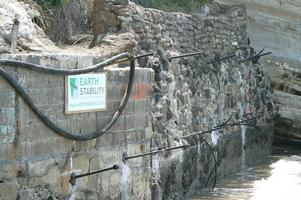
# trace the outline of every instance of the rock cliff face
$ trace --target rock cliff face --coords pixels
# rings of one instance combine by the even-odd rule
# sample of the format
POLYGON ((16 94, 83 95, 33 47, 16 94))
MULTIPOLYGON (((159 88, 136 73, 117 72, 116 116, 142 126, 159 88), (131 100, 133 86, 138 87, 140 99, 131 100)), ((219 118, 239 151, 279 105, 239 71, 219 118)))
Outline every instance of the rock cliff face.
POLYGON ((275 136, 288 141, 300 142, 301 134, 300 122, 301 116, 301 112, 297 102, 299 102, 301 91, 300 85, 301 85, 300 75, 301 69, 301 23, 301 0, 284 0, 286 1, 270 0, 218 0, 218 2, 230 4, 244 3, 246 6, 248 14, 248 33, 251 39, 251 44, 258 50, 264 47, 273 52, 273 56, 265 59, 265 64, 271 77, 271 81, 273 85, 274 95, 280 109, 278 115, 275 125, 275 136))

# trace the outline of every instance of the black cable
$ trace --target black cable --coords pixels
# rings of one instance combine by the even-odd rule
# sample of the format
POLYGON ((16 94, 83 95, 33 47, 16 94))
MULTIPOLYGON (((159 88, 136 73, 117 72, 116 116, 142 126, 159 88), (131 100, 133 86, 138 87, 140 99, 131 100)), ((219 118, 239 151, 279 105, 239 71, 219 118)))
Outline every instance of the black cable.
POLYGON ((214 181, 212 186, 212 190, 214 190, 216 184, 217 178, 217 160, 215 155, 214 152, 213 148, 204 138, 200 136, 199 139, 200 139, 208 146, 210 151, 213 156, 214 162, 214 166, 211 170, 207 179, 205 183, 205 188, 208 184, 210 179, 213 172, 213 169, 215 174, 214 178, 214 181))
POLYGON ((117 55, 107 60, 102 62, 85 68, 79 69, 59 69, 52 67, 45 67, 38 65, 21 61, 15 60, 4 59, 0 59, 0 64, 7 66, 19 67, 32 70, 50 74, 68 75, 72 75, 79 74, 87 73, 101 69, 102 69, 107 66, 115 64, 122 61, 132 60, 135 58, 129 53, 123 53, 118 55, 117 55))
POLYGON ((227 125, 230 120, 231 120, 233 116, 233 111, 230 116, 226 121, 221 124, 218 125, 212 128, 214 128, 223 127, 227 125))
POLYGON ((120 116, 126 105, 131 93, 134 80, 135 65, 135 61, 132 55, 128 53, 123 53, 112 58, 108 60, 93 66, 83 69, 68 70, 51 68, 47 68, 23 62, 10 60, 0 60, 0 63, 7 65, 18 67, 20 63, 20 66, 25 68, 42 72, 54 74, 77 74, 91 72, 109 65, 111 65, 119 61, 119 59, 126 58, 130 59, 130 70, 129 79, 126 92, 125 93, 116 112, 114 114, 112 118, 107 125, 106 125, 101 129, 94 132, 86 133, 80 135, 76 135, 61 128, 56 125, 38 108, 30 97, 23 88, 19 85, 17 81, 12 78, 4 69, 0 67, 0 74, 16 91, 21 97, 24 101, 43 123, 53 131, 59 135, 66 138, 78 141, 90 140, 102 135, 112 127, 120 116))

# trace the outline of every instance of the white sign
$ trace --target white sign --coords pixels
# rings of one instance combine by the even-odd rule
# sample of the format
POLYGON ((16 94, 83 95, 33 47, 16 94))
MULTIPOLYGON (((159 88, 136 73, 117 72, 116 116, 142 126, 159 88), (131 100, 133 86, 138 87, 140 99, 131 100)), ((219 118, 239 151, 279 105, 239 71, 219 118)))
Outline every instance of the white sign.
POLYGON ((106 73, 100 73, 98 74, 90 74, 70 75, 66 76, 66 103, 65 105, 66 109, 66 113, 90 112, 93 111, 106 110, 106 73))

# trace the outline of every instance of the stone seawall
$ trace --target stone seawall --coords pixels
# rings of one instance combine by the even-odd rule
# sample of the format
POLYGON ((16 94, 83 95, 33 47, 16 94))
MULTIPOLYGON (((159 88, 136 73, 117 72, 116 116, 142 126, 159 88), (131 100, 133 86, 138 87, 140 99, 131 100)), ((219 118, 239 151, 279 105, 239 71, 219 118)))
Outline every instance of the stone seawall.
MULTIPOLYGON (((80 142, 69 140, 57 135, 40 121, 2 77, 0 77, 0 171, 0 199, 64 199, 70 194, 71 186, 68 181, 72 172, 84 173, 110 167, 115 164, 121 166, 123 152, 127 151, 131 155, 149 151, 152 134, 150 130, 150 117, 149 113, 151 92, 150 88, 154 77, 151 69, 145 69, 137 68, 132 95, 123 113, 116 124, 103 136, 93 140, 80 142)), ((76 134, 83 134, 100 129, 108 122, 118 107, 126 88, 130 68, 108 68, 104 70, 107 74, 107 89, 108 95, 107 111, 94 112, 77 114, 65 114, 65 90, 64 75, 51 75, 24 69, 4 66, 4 69, 10 73, 26 91, 41 110, 57 125, 76 134)), ((121 170, 78 179, 74 193, 78 199, 117 199, 121 194, 121 170)), ((2 58, 20 60, 48 67, 65 68, 77 68, 86 67, 99 62, 104 59, 99 57, 72 55, 21 55, 9 56, 2 55, 2 58)), ((144 172, 150 162, 147 158, 131 164, 131 173, 133 177, 133 187, 137 188, 138 192, 134 191, 137 199, 144 199, 149 192, 147 182, 149 174, 144 172)))
MULTIPOLYGON (((154 94, 152 104, 152 119, 155 135, 152 146, 158 148, 175 146, 187 143, 197 145, 186 151, 180 150, 172 154, 152 158, 153 183, 152 188, 153 199, 185 199, 197 187, 203 187, 214 164, 212 155, 207 145, 199 137, 191 137, 186 140, 178 138, 197 132, 201 132, 224 122, 234 113, 232 120, 239 120, 244 116, 252 114, 265 113, 265 117, 258 120, 256 128, 240 126, 212 132, 203 136, 213 147, 217 157, 218 173, 220 177, 232 171, 237 170, 269 153, 271 143, 272 127, 272 117, 275 107, 271 98, 270 82, 263 65, 251 62, 241 63, 237 61, 246 58, 252 54, 248 41, 247 30, 247 17, 245 8, 241 6, 233 6, 229 7, 220 5, 213 14, 208 15, 204 13, 193 15, 178 13, 169 13, 153 9, 148 9, 129 3, 129 5, 116 5, 109 3, 105 7, 106 12, 112 12, 119 20, 115 28, 122 33, 128 32, 135 36, 136 46, 131 51, 140 53, 155 52, 153 58, 139 60, 140 67, 151 67, 155 72, 154 94), (201 52, 196 56, 173 59, 169 59, 170 57, 193 52, 201 52), (235 58, 220 62, 206 63, 234 54, 235 58)), ((109 27, 103 27, 107 32, 99 32, 99 37, 106 41, 106 37, 116 33, 109 32, 112 27, 113 22, 109 27)), ((102 12, 98 10, 99 18, 110 24, 110 18, 103 18, 102 12)))
MULTIPOLYGON (((102 21, 93 24, 106 26, 99 29, 99 41, 105 43, 115 38, 119 35, 131 35, 130 46, 124 48, 136 54, 154 52, 153 56, 138 59, 133 93, 125 111, 108 133, 94 140, 83 142, 75 142, 58 136, 42 124, 7 83, 0 76, 0 122, 1 174, 0 178, 1 199, 63 199, 67 197, 79 199, 185 199, 197 188, 204 188, 208 178, 207 188, 213 184, 215 174, 213 168, 216 164, 218 178, 258 160, 270 151, 272 127, 272 120, 274 105, 270 96, 270 83, 263 66, 257 63, 238 61, 251 55, 246 31, 247 25, 245 8, 240 6, 228 7, 221 6, 214 15, 199 14, 189 15, 178 13, 168 13, 152 9, 146 9, 131 3, 120 5, 107 2, 105 8, 94 14, 93 19, 102 21), (115 164, 122 166, 120 170, 87 177, 78 180, 74 188, 68 182, 72 172, 83 173, 109 167, 115 164), (231 126, 199 136, 188 135, 204 131, 220 125, 232 116, 228 123, 232 123, 261 114, 265 115, 256 120, 256 124, 231 126), (186 148, 130 160, 126 164, 122 164, 122 155, 124 151, 130 156, 164 148, 169 148, 187 144, 192 145, 186 148), (198 51, 198 56, 170 59, 170 57, 198 51), (236 56, 222 61, 214 61, 231 55, 236 56), (114 22, 109 23, 112 15, 114 22)), ((26 90, 40 108, 58 125, 79 134, 98 129, 112 116, 125 90, 125 86, 129 72, 128 68, 105 68, 108 75, 108 111, 64 115, 64 76, 47 75, 22 69, 4 66, 26 90)), ((54 66, 62 68, 79 68, 97 63, 104 59, 100 57, 67 55, 2 55, 2 58, 11 58, 39 64, 47 67, 54 66)))

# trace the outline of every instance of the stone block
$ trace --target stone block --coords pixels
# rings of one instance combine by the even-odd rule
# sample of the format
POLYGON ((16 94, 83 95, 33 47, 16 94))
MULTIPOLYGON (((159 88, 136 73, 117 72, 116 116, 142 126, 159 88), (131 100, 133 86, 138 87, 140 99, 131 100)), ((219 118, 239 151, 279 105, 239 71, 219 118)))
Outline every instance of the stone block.
POLYGON ((62 137, 49 137, 52 138, 51 141, 49 148, 48 146, 48 151, 52 151, 50 152, 54 155, 53 156, 67 155, 72 149, 72 141, 68 139, 66 139, 62 137))
POLYGON ((1 144, 0 147, 0 162, 8 160, 7 159, 6 148, 6 144, 1 144))
POLYGON ((109 148, 104 148, 98 149, 97 156, 98 154, 98 162, 102 163, 102 166, 100 167, 108 168, 106 167, 110 167, 116 164, 120 165, 119 164, 121 161, 121 159, 122 153, 118 151, 116 151, 116 148, 108 147, 109 148))
POLYGON ((137 100, 146 99, 148 96, 149 91, 150 87, 150 85, 146 83, 135 83, 134 82, 132 91, 131 95, 131 99, 137 100))
MULTIPOLYGON (((81 141, 80 144, 80 150, 84 152, 88 152, 93 151, 93 150, 95 147, 97 143, 97 139, 92 139, 94 140, 81 141)), ((70 140, 66 140, 66 142, 67 144, 71 144, 71 141, 70 140)))
POLYGON ((154 137, 155 135, 154 130, 153 132, 151 121, 148 121, 148 125, 145 129, 145 139, 150 139, 154 137))
POLYGON ((21 130, 26 124, 35 123, 39 123, 40 121, 36 116, 24 102, 24 101, 20 99, 18 100, 19 108, 19 116, 20 120, 22 123, 20 125, 21 130))
POLYGON ((124 130, 136 129, 135 128, 135 115, 131 114, 127 115, 125 115, 125 119, 124 120, 125 126, 124 130))
POLYGON ((56 165, 56 161, 53 159, 43 159, 38 161, 28 162, 28 176, 33 177, 38 177, 46 175, 49 171, 50 169, 56 165))
POLYGON ((0 107, 13 107, 15 103, 15 98, 16 94, 14 90, 8 89, 1 89, 0 92, 0 107))
POLYGON ((18 189, 21 187, 15 182, 3 182, 5 183, 0 183, 0 199, 6 200, 5 199, 9 200, 12 199, 17 199, 18 189))
POLYGON ((1 76, 0 77, 0 89, 12 89, 12 88, 6 80, 1 76))
POLYGON ((135 114, 140 114, 148 112, 150 105, 147 99, 143 99, 141 100, 135 100, 135 105, 134 110, 135 114))
POLYGON ((103 115, 105 114, 102 112, 98 112, 97 114, 96 112, 97 120, 97 130, 104 128, 111 120, 113 116, 113 114, 110 116, 103 115))
POLYGON ((126 90, 126 86, 127 85, 123 84, 122 85, 111 82, 111 83, 108 84, 107 91, 107 99, 108 101, 113 100, 119 100, 119 102, 122 98, 126 90))
POLYGON ((29 159, 33 161, 44 159, 48 159, 53 153, 51 152, 55 149, 53 145, 50 140, 41 139, 39 140, 30 141, 23 143, 21 143, 22 147, 22 158, 27 159, 29 159))
POLYGON ((141 130, 141 129, 145 130, 144 129, 147 125, 147 114, 135 114, 134 121, 134 129, 141 130))
POLYGON ((118 145, 122 146, 126 144, 127 144, 126 135, 125 131, 121 131, 119 132, 114 132, 114 139, 113 143, 114 147, 116 145, 120 146, 118 145))
POLYGON ((50 137, 51 137, 53 133, 44 123, 38 122, 40 123, 36 123, 26 124, 23 130, 25 130, 20 133, 21 134, 21 138, 25 141, 42 140, 46 140, 50 137))
MULTIPOLYGON (((128 144, 127 146, 127 150, 128 156, 132 156, 139 155, 145 152, 141 151, 142 148, 141 147, 142 144, 128 144)), ((145 158, 141 157, 137 157, 139 158, 135 158, 128 160, 128 164, 132 167, 139 167, 143 166, 143 159, 145 158)))
POLYGON ((13 142, 15 138, 16 131, 14 126, 10 126, 0 125, 0 144, 8 144, 13 142))
POLYGON ((22 150, 20 145, 19 144, 20 141, 16 141, 19 139, 16 137, 13 142, 13 143, 8 144, 4 145, 6 146, 6 160, 11 161, 20 160, 21 158, 21 152, 22 150))
POLYGON ((127 143, 133 143, 131 144, 138 143, 144 139, 144 130, 140 131, 142 130, 129 130, 131 131, 126 131, 126 139, 127 143))
POLYGON ((127 103, 124 112, 123 110, 124 114, 131 114, 135 113, 135 107, 136 101, 129 99, 127 103))
POLYGON ((12 126, 15 125, 15 107, 0 107, 0 124, 8 126, 12 126))
POLYGON ((121 115, 116 122, 110 129, 109 131, 112 132, 116 132, 126 130, 126 122, 127 124, 126 117, 128 115, 121 115))
POLYGON ((113 145, 114 138, 114 134, 110 132, 108 132, 103 135, 97 138, 96 146, 101 147, 107 147, 113 145))
POLYGON ((20 163, 15 161, 1 161, 0 164, 0 180, 4 181, 7 180, 12 180, 18 177, 22 176, 23 172, 22 172, 23 170, 20 163))

